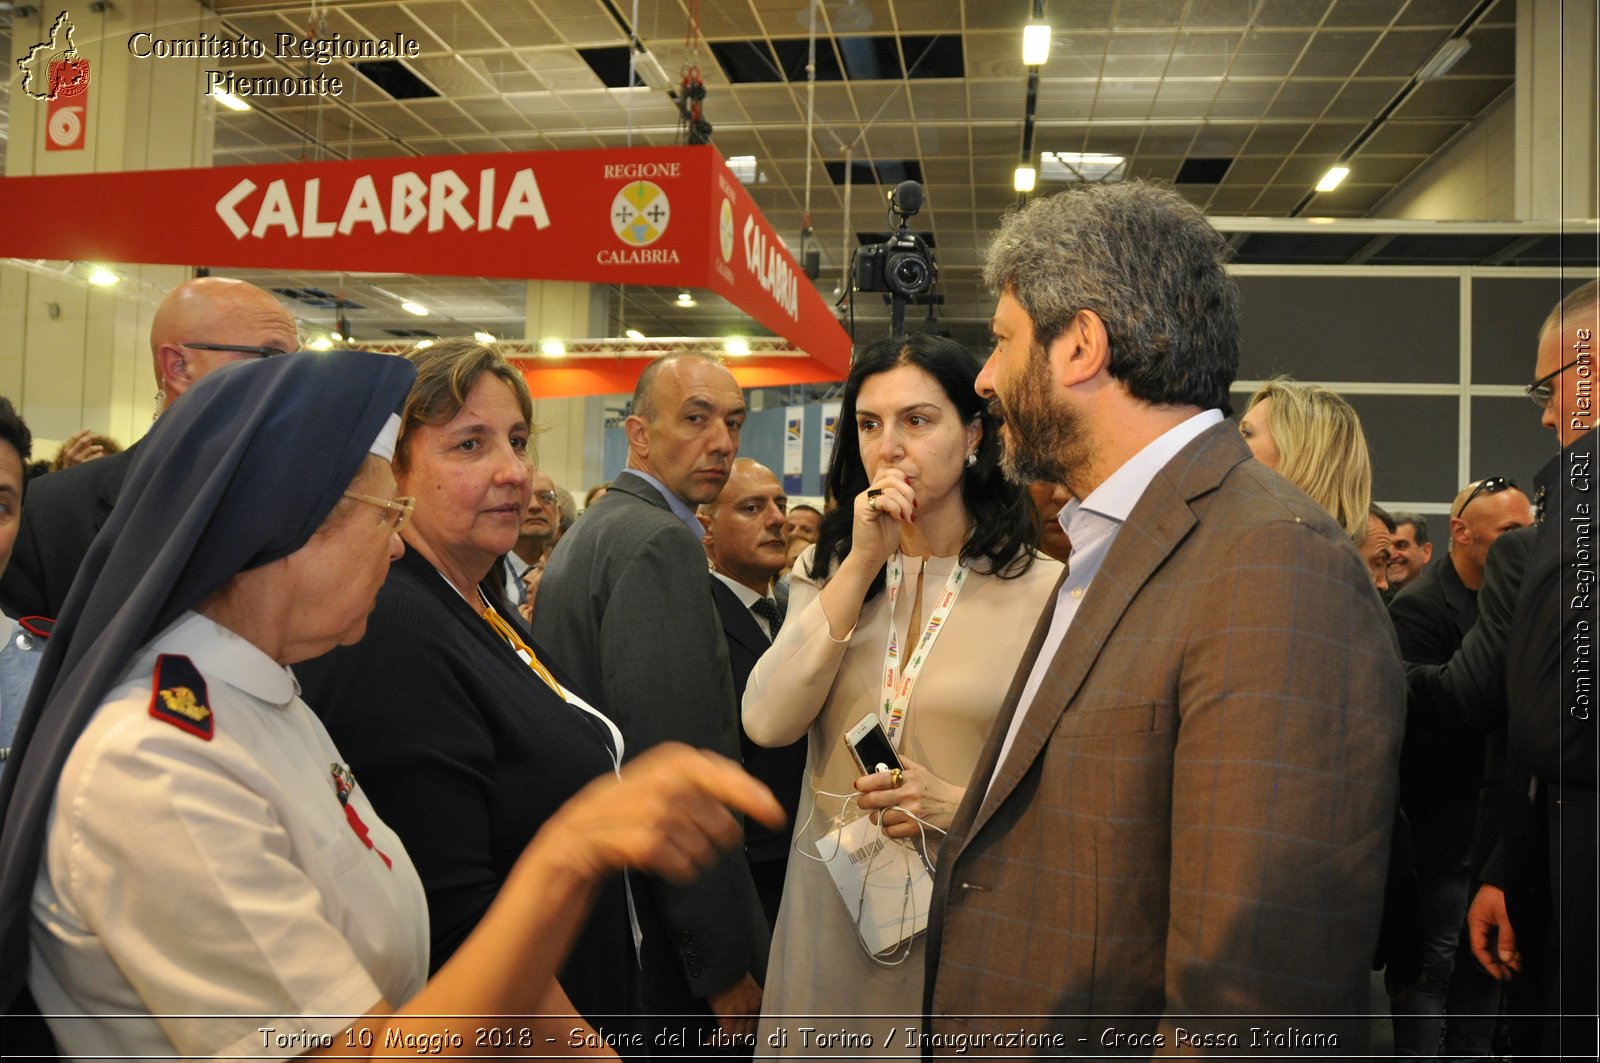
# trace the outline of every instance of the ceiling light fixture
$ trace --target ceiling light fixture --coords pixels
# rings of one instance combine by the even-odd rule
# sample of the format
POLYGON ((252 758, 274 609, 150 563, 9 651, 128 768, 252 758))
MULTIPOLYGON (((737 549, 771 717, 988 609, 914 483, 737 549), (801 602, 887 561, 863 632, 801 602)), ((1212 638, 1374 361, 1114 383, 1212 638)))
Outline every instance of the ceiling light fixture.
POLYGON ((1330 168, 1317 183, 1315 187, 1317 192, 1330 192, 1336 189, 1350 173, 1349 167, 1337 165, 1330 168))
POLYGON ((1014 187, 1017 192, 1025 193, 1033 191, 1036 185, 1037 173, 1035 167, 1030 164, 1019 164, 1014 171, 1014 187))
POLYGON ((210 94, 220 103, 233 111, 246 112, 253 109, 249 103, 228 92, 221 90, 215 90, 210 94))
POLYGON ((474 339, 481 343, 490 344, 496 342, 496 337, 487 331, 479 330, 474 333, 474 339))
POLYGON ((1126 160, 1124 156, 1106 153, 1088 152, 1046 152, 1041 153, 1039 179, 1048 182, 1108 183, 1123 180, 1126 175, 1126 160))
POLYGON ((748 185, 757 183, 758 179, 757 158, 751 155, 730 156, 726 161, 730 170, 742 184, 748 185))
POLYGON ((563 357, 567 352, 563 341, 557 338, 547 338, 541 341, 540 348, 541 354, 547 357, 563 357))
POLYGON ((410 301, 403 301, 401 304, 402 309, 409 313, 418 316, 428 316, 430 312, 428 308, 420 304, 410 301))
POLYGON ((697 304, 691 293, 687 290, 682 290, 677 297, 677 305, 681 308, 691 308, 696 306, 697 304))
POLYGON ((634 70, 638 77, 649 88, 656 91, 666 91, 676 88, 676 82, 669 76, 656 56, 645 48, 641 47, 634 52, 634 70))
POLYGON ((421 339, 415 343, 414 347, 418 350, 423 350, 433 346, 435 341, 432 339, 421 339))
POLYGON ((1053 36, 1053 29, 1049 23, 1031 22, 1024 26, 1022 45, 1022 58, 1025 66, 1040 66, 1048 62, 1053 36))
POLYGON ((326 336, 320 336, 306 344, 309 350, 320 351, 326 351, 332 349, 333 345, 333 340, 326 336))
POLYGON ((120 283, 121 278, 115 273, 103 267, 96 266, 91 269, 87 277, 88 283, 101 287, 108 287, 120 283))
POLYGON ((645 340, 646 336, 638 329, 630 328, 625 331, 625 336, 629 339, 637 341, 645 340))
POLYGON ((1455 37, 1445 41, 1416 74, 1416 80, 1420 82, 1430 81, 1446 74, 1471 48, 1471 42, 1463 37, 1455 37))
POLYGON ((750 348, 746 339, 735 336, 726 338, 724 345, 724 352, 731 356, 746 356, 750 354, 750 348))

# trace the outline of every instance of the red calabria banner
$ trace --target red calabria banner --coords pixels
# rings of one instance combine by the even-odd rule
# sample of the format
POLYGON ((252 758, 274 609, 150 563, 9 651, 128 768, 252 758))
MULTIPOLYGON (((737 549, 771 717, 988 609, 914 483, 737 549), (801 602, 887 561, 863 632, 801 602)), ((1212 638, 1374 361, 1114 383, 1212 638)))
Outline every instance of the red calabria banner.
POLYGON ((706 146, 417 157, 278 165, 0 179, 0 256, 115 262, 460 275, 710 288, 804 352, 804 357, 750 358, 751 385, 843 378, 848 369, 850 339, 714 148, 706 146))

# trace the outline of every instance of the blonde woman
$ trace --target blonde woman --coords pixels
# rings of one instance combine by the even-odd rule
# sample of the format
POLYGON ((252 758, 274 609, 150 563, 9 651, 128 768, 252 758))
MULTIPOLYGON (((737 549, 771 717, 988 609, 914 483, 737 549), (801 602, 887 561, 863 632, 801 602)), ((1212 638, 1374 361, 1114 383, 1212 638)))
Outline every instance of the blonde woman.
POLYGON ((1240 420, 1240 432, 1255 457, 1303 490, 1309 497, 1328 510, 1358 545, 1365 537, 1372 487, 1372 471, 1369 451, 1358 415, 1341 395, 1325 387, 1282 376, 1267 380, 1251 398, 1240 420))

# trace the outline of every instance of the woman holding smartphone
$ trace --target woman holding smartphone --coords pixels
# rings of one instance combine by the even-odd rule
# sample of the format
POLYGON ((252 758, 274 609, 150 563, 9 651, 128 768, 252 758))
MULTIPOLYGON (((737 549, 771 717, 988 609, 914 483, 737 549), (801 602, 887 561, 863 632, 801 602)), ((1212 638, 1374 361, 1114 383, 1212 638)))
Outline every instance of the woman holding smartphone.
MULTIPOLYGON (((980 365, 960 344, 916 333, 871 344, 858 355, 845 386, 839 432, 827 479, 828 493, 841 504, 824 518, 818 542, 794 566, 787 622, 750 677, 743 705, 743 726, 757 744, 779 747, 809 735, 808 800, 802 800, 795 838, 800 853, 829 857, 826 835, 847 803, 880 818, 885 837, 910 840, 936 859, 939 831, 949 826, 1036 621, 1062 572, 1060 563, 1036 556, 1037 518, 1025 491, 1000 474, 998 426, 973 388, 980 365), (876 715, 901 767, 863 775, 844 736, 876 715)), ((871 955, 828 869, 816 859, 792 858, 789 867, 766 980, 760 1051, 824 1056, 828 1050, 790 1036, 786 1047, 774 1048, 767 1034, 819 1018, 818 1029, 870 1032, 874 1053, 919 1054, 919 1045, 901 1029, 916 1026, 922 1007, 923 968, 921 935, 882 956, 871 955), (898 1038, 885 1046, 882 1019, 840 1019, 849 1016, 894 1016, 898 1038)), ((860 1055, 859 1041, 839 1053, 860 1055)))

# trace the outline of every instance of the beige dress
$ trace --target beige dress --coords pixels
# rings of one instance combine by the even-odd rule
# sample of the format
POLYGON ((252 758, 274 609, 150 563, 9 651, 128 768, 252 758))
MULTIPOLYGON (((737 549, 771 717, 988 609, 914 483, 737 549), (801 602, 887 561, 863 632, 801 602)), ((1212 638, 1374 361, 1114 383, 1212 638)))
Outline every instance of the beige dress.
MULTIPOLYGON (((924 972, 922 935, 899 966, 882 968, 867 956, 825 865, 791 854, 765 985, 756 1056, 917 1055, 924 972)), ((760 745, 782 745, 810 735, 806 781, 795 828, 796 843, 810 853, 842 803, 816 793, 849 794, 860 772, 843 741, 843 733, 880 705, 888 618, 888 595, 881 592, 865 604, 854 631, 843 642, 832 639, 818 598, 819 584, 808 576, 813 551, 808 549, 793 569, 789 610, 779 636, 751 673, 741 710, 746 731, 760 745), (811 824, 804 822, 815 801, 819 802, 811 824)), ((1023 576, 1008 581, 971 571, 915 685, 898 742, 899 752, 949 782, 967 783, 1036 622, 1063 570, 1058 562, 1040 556, 1023 576)), ((918 638, 957 559, 927 558, 918 638)), ((894 620, 903 644, 914 606, 919 559, 909 558, 894 620)))

